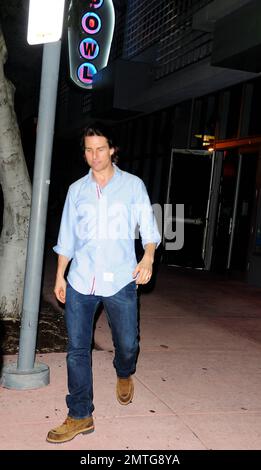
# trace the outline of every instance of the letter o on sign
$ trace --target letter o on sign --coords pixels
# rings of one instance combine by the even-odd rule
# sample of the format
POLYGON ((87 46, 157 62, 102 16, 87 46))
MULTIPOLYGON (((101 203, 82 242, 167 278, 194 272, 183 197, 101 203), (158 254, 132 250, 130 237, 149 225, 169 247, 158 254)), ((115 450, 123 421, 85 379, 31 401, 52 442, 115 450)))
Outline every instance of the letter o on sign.
POLYGON ((99 8, 102 6, 104 0, 92 0, 91 5, 90 3, 90 7, 99 8))
POLYGON ((82 17, 82 27, 84 31, 88 34, 95 34, 99 32, 101 28, 101 20, 99 16, 95 13, 89 12, 82 17))

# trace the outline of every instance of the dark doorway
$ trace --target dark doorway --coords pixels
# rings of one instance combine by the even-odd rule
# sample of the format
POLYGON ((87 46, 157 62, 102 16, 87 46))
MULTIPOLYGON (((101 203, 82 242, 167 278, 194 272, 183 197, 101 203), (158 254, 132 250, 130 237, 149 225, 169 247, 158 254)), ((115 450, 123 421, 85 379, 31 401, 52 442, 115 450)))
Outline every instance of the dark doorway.
MULTIPOLYGON (((206 151, 197 151, 185 150, 181 151, 175 150, 172 154, 172 163, 170 171, 170 179, 168 201, 173 207, 173 216, 175 209, 175 204, 184 204, 184 244, 182 249, 165 252, 165 257, 168 263, 184 267, 201 268, 205 268, 204 257, 204 245, 208 206, 210 191, 211 177, 213 165, 213 158, 212 154, 206 151)), ((175 228, 175 216, 173 219, 173 231, 175 228)))
POLYGON ((242 164, 238 200, 237 215, 235 223, 235 231, 230 268, 233 270, 246 271, 248 266, 249 258, 249 243, 251 228, 252 214, 254 206, 256 185, 255 184, 258 155, 257 153, 249 153, 245 154, 242 154, 242 164))
POLYGON ((249 242, 251 223, 251 219, 255 195, 255 182, 257 163, 257 153, 240 153, 238 149, 233 149, 224 152, 222 172, 220 186, 218 212, 213 249, 212 268, 217 271, 223 271, 228 270, 246 272, 249 255, 249 242))

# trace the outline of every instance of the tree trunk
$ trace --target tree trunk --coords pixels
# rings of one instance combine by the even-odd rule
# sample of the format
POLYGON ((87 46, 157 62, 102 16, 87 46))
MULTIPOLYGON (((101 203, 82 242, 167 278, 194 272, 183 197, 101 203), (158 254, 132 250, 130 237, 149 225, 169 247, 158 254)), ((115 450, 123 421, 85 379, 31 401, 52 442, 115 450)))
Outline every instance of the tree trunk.
POLYGON ((0 241, 0 316, 4 319, 18 319, 21 314, 25 267, 29 221, 31 201, 31 185, 24 157, 19 129, 14 108, 14 86, 5 78, 4 71, 4 66, 7 56, 7 51, 3 35, 0 27, 0 183, 2 187, 4 203, 3 226, 0 241))

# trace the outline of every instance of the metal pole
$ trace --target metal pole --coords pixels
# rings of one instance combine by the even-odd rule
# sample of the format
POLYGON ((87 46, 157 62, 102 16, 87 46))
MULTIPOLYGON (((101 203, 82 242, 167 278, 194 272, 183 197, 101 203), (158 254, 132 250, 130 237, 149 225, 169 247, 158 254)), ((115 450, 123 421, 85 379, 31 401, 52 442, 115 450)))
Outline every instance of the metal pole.
POLYGON ((2 385, 8 388, 17 388, 22 389, 40 387, 49 384, 49 368, 44 364, 35 364, 35 351, 37 331, 43 259, 47 209, 50 179, 50 174, 55 117, 61 46, 61 41, 44 45, 43 54, 41 84, 36 146, 31 213, 28 243, 21 326, 18 361, 16 370, 12 365, 3 369, 2 385))

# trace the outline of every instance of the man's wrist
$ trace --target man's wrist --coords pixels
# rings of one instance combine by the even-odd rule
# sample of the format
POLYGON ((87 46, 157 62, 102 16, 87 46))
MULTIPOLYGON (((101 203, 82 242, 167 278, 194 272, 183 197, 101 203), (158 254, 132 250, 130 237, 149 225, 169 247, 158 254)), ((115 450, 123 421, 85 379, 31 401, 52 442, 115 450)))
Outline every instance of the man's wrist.
POLYGON ((147 260, 146 261, 151 263, 152 265, 154 261, 154 255, 144 253, 143 260, 147 260))
POLYGON ((57 280, 64 280, 64 273, 57 272, 56 277, 57 280))

